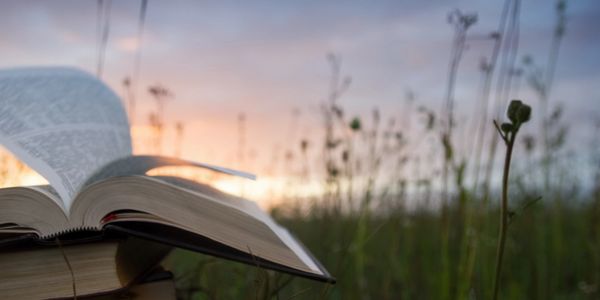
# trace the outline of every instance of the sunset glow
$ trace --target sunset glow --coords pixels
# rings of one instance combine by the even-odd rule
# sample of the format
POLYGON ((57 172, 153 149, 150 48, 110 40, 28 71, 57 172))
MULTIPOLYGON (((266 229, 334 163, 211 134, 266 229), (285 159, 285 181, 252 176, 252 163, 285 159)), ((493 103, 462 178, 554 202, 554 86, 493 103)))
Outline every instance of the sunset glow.
MULTIPOLYGON (((309 151, 316 151, 322 141, 320 106, 328 93, 330 71, 324 58, 327 53, 338 53, 343 59, 342 74, 352 77, 351 87, 341 100, 347 116, 359 115, 376 107, 382 110, 384 118, 407 118, 398 107, 408 92, 415 91, 416 104, 438 108, 445 95, 442 88, 430 88, 445 83, 448 54, 439 50, 451 46, 452 30, 446 19, 447 12, 459 7, 468 7, 482 16, 473 32, 477 38, 495 30, 501 2, 469 1, 434 3, 384 1, 382 5, 355 5, 341 6, 330 3, 318 8, 293 2, 263 3, 241 3, 234 9, 227 4, 203 3, 193 1, 153 2, 149 5, 142 43, 136 40, 136 19, 139 8, 137 2, 114 1, 103 79, 127 103, 123 80, 132 76, 136 51, 142 49, 139 81, 135 85, 136 107, 132 120, 134 136, 149 124, 149 114, 156 110, 156 103, 147 91, 149 86, 159 83, 172 90, 174 97, 165 104, 165 138, 161 154, 174 155, 173 126, 181 121, 185 131, 180 153, 183 158, 236 167, 263 176, 280 176, 265 170, 276 156, 281 160, 286 151, 297 151, 302 137, 312 142, 309 151), (242 165, 238 160, 238 117, 241 113, 246 116, 246 158, 242 165)), ((96 1, 12 2, 8 1, 0 19, 1 28, 19 28, 3 32, 0 64, 4 66, 53 65, 74 66, 95 74, 97 65, 96 1), (64 18, 64 12, 69 12, 72 17, 64 18)), ((560 56, 579 58, 559 65, 554 92, 556 100, 569 100, 570 109, 567 113, 583 128, 577 134, 583 138, 593 134, 588 125, 599 107, 584 105, 586 99, 598 98, 598 92, 585 88, 599 79, 597 54, 599 45, 595 30, 597 21, 593 16, 596 6, 584 1, 574 1, 569 8, 569 31, 578 34, 566 34, 560 56)), ((523 10, 528 13, 521 23, 523 44, 519 55, 537 54, 538 63, 546 60, 544 48, 549 44, 554 20, 552 5, 541 6, 536 2, 523 2, 523 10)), ((492 48, 491 41, 477 40, 469 44, 461 70, 455 98, 462 100, 456 108, 459 115, 468 117, 477 97, 480 61, 492 48)), ((146 146, 146 138, 138 138, 136 153, 155 153, 146 146)), ((530 90, 522 87, 520 97, 535 98, 530 90)), ((471 120, 456 124, 464 128, 471 120)))
POLYGON ((255 201, 262 207, 267 209, 282 203, 285 198, 308 198, 320 196, 324 187, 318 181, 308 182, 300 182, 295 178, 258 176, 257 180, 252 180, 221 174, 192 167, 163 167, 149 171, 147 175, 158 176, 174 176, 209 184, 224 192, 239 196, 251 200, 255 201))

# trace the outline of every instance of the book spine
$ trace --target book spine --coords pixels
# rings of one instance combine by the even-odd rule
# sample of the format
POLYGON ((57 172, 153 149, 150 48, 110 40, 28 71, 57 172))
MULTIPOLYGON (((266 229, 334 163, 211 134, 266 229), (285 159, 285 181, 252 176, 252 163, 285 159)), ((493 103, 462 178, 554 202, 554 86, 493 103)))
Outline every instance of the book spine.
POLYGON ((81 226, 77 227, 69 228, 59 230, 54 232, 45 234, 41 234, 39 235, 39 239, 50 239, 58 237, 67 234, 74 233, 80 231, 99 231, 99 229, 92 226, 81 226))

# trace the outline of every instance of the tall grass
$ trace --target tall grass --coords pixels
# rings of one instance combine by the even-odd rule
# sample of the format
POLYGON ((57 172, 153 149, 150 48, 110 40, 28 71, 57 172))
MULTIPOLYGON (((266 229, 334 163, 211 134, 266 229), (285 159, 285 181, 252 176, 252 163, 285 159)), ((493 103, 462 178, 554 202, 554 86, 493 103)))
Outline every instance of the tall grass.
MULTIPOLYGON (((178 287, 181 295, 191 299, 251 298, 256 299, 488 299, 600 299, 600 173, 596 174, 595 185, 589 190, 564 179, 573 174, 563 166, 573 164, 561 151, 567 136, 566 127, 561 120, 561 107, 549 113, 545 107, 535 119, 543 127, 539 135, 523 134, 519 143, 516 139, 515 120, 498 127, 502 137, 491 136, 494 129, 489 120, 501 118, 511 96, 518 93, 520 76, 524 74, 543 107, 548 105, 561 42, 565 31, 565 1, 557 1, 557 22, 550 47, 547 66, 538 66, 528 57, 518 66, 520 0, 505 0, 497 29, 486 37, 493 42, 490 55, 481 68, 482 77, 478 109, 473 113, 470 131, 475 138, 460 148, 454 140, 454 86, 458 80, 458 67, 470 39, 466 31, 474 24, 475 18, 456 11, 450 16, 456 30, 451 51, 445 102, 440 113, 418 103, 415 92, 408 93, 402 118, 387 115, 375 107, 370 114, 349 116, 343 105, 343 95, 349 91, 351 79, 342 70, 342 59, 336 54, 327 57, 331 73, 330 91, 321 105, 322 141, 301 138, 285 163, 289 166, 297 164, 302 172, 297 184, 312 178, 322 178, 325 192, 320 198, 293 198, 271 211, 272 215, 295 233, 338 279, 338 283, 332 286, 181 251, 174 253, 168 263, 178 274, 178 287), (507 166, 503 181, 493 182, 497 141, 506 141, 508 158, 515 152, 515 165, 509 178, 507 166), (309 146, 323 145, 318 156, 322 173, 309 166, 309 146)), ((600 152, 593 150, 594 163, 599 166, 600 152)))
MULTIPOLYGON (((296 299, 435 299, 439 297, 439 287, 444 279, 441 273, 441 253, 440 226, 442 221, 439 215, 427 209, 419 209, 409 214, 401 214, 397 211, 385 216, 372 216, 367 224, 369 234, 360 251, 345 251, 344 246, 355 235, 346 228, 355 228, 360 221, 358 216, 328 218, 317 212, 307 216, 279 216, 279 221, 296 233, 300 238, 338 279, 338 284, 330 286, 298 278, 292 279, 288 276, 271 272, 258 276, 254 267, 224 261, 183 251, 174 252, 168 263, 177 275, 179 291, 192 299, 255 299, 257 280, 265 281, 269 277, 269 299, 290 299, 294 294, 296 299), (363 260, 366 274, 358 274, 352 262, 356 260, 363 260), (363 280, 362 287, 358 285, 358 280, 363 280), (323 288, 328 290, 323 296, 323 288)), ((576 205, 568 205, 559 214, 565 221, 559 230, 548 226, 556 216, 556 211, 540 204, 534 206, 519 218, 514 219, 507 236, 500 299, 597 299, 600 295, 598 287, 600 258, 599 219, 600 196, 596 193, 590 201, 576 205), (560 235, 567 247, 567 253, 552 252, 552 240, 554 235, 560 235), (539 272, 539 263, 553 266, 548 272, 539 272), (549 285, 554 276, 560 278, 557 285, 549 285)), ((467 297, 473 299, 491 299, 491 278, 485 276, 484 269, 495 259, 497 227, 492 224, 497 222, 498 209, 483 212, 475 212, 476 217, 492 221, 481 234, 478 254, 473 265, 473 278, 470 282, 467 297)), ((460 255, 460 246, 452 241, 449 245, 450 262, 457 265, 460 255)), ((526 201, 530 198, 514 197, 515 202, 526 201)), ((462 278, 453 278, 451 285, 457 285, 462 278)), ((460 232, 452 227, 450 236, 454 236, 460 232)), ((451 208, 451 216, 456 216, 456 208, 451 208)))

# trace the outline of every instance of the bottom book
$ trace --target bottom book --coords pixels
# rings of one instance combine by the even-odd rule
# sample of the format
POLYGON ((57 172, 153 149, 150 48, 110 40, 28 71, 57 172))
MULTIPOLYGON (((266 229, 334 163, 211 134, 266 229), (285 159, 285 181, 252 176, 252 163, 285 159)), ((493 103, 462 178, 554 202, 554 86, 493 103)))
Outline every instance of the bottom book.
POLYGON ((171 273, 167 271, 159 270, 161 271, 156 271, 144 278, 142 282, 125 289, 121 289, 111 293, 97 296, 90 296, 88 297, 82 296, 81 299, 96 300, 115 300, 120 299, 153 300, 166 300, 177 299, 176 296, 175 282, 171 273))
MULTIPOLYGON (((72 299, 76 294, 77 298, 95 295, 114 294, 118 291, 128 291, 136 284, 146 279, 165 256, 170 251, 170 247, 134 238, 59 246, 48 246, 28 247, 24 249, 12 249, 0 252, 0 299, 72 299)), ((146 288, 137 287, 147 291, 152 285, 146 288)), ((150 283, 155 281, 146 281, 150 283)))

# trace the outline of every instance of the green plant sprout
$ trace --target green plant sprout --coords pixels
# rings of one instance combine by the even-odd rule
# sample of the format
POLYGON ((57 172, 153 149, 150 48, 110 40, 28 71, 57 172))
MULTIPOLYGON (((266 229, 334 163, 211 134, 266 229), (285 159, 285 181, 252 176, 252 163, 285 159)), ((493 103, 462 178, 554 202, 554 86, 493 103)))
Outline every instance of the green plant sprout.
POLYGON ((493 300, 498 299, 498 295, 500 282, 501 269, 510 215, 508 208, 508 179, 510 168, 510 164, 515 141, 521 125, 530 120, 531 114, 531 107, 523 103, 519 100, 512 100, 507 111, 507 115, 510 122, 505 122, 500 125, 494 120, 494 125, 502 139, 507 147, 503 171, 501 202, 501 213, 497 252, 496 259, 493 300))

